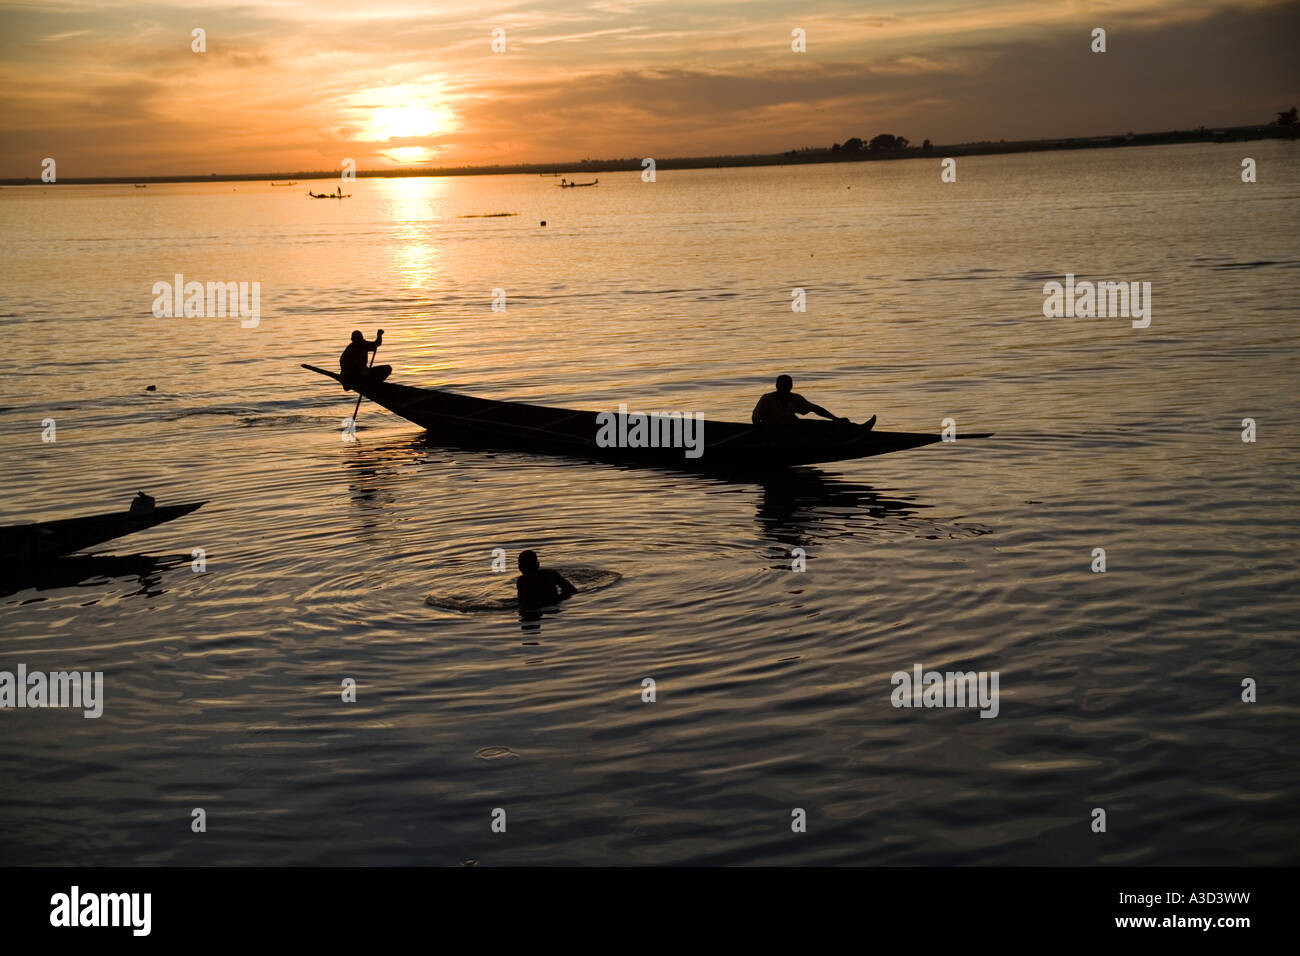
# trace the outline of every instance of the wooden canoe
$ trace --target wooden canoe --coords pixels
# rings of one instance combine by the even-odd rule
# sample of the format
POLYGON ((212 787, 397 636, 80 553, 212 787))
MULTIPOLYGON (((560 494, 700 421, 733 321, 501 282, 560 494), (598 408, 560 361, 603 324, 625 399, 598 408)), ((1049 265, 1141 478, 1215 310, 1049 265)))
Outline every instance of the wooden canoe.
POLYGON ((0 527, 0 561, 8 565, 60 557, 107 541, 170 521, 195 511, 207 502, 199 502, 157 507, 150 513, 132 513, 125 511, 89 516, 0 527))
MULTIPOLYGON (((601 427, 597 412, 485 399, 447 391, 372 381, 359 390, 366 398, 425 429, 434 444, 468 448, 503 449, 711 472, 755 472, 800 465, 864 458, 941 442, 939 434, 867 430, 859 425, 826 421, 801 421, 789 429, 773 430, 749 424, 705 420, 701 456, 692 458, 680 447, 601 447, 596 440, 601 427)), ((302 367, 342 383, 340 375, 305 363, 302 367)), ((962 438, 985 438, 989 434, 971 434, 962 438)))

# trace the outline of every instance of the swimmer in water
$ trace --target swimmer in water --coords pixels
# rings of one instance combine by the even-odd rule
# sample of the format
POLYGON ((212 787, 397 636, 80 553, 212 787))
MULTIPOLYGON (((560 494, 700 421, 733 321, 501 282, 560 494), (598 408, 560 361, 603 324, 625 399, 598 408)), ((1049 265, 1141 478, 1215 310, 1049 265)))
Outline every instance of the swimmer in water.
POLYGON ((576 593, 577 589, 557 571, 540 568, 538 556, 531 550, 525 550, 518 555, 518 566, 521 573, 516 580, 517 594, 520 608, 526 610, 552 606, 576 593))

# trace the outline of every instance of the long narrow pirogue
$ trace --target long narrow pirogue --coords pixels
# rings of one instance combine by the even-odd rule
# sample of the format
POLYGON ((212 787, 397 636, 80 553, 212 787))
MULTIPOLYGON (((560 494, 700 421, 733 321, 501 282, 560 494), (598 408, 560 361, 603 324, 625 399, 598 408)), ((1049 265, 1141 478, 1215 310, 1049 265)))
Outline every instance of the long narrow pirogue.
POLYGON ((178 518, 196 510, 207 502, 157 507, 146 513, 125 511, 73 518, 0 527, 0 563, 11 565, 59 557, 178 518))
MULTIPOLYGON (((864 458, 941 442, 939 434, 877 431, 853 424, 803 420, 795 427, 777 432, 747 424, 703 420, 699 457, 687 457, 682 447, 622 447, 599 443, 598 436, 611 414, 484 399, 446 391, 382 382, 369 382, 359 390, 366 398, 427 430, 429 439, 436 444, 472 448, 496 448, 700 471, 739 472, 763 471, 797 465, 864 458)), ((337 374, 304 363, 303 368, 343 383, 337 374)), ((990 437, 987 433, 963 435, 962 439, 990 437)), ((649 415, 662 422, 666 415, 649 415)))

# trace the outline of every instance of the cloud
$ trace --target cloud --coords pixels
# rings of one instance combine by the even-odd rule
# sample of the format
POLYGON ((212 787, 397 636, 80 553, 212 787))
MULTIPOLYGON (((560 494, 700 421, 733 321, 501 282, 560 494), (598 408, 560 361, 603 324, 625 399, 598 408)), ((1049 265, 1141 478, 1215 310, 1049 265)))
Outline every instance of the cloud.
POLYGON ((692 4, 613 0, 576 4, 551 0, 450 0, 432 6, 423 0, 285 0, 215 8, 204 2, 56 2, 38 7, 0 5, 0 176, 35 175, 41 158, 58 150, 62 175, 133 175, 335 168, 341 156, 354 156, 362 168, 392 165, 384 151, 403 146, 428 146, 447 164, 570 160, 579 157, 774 152, 885 131, 940 143, 977 139, 1015 139, 1263 121, 1300 98, 1292 47, 1300 6, 1248 1, 1211 7, 1155 0, 1108 8, 1017 0, 916 0, 904 6, 872 0, 836 0, 795 7, 776 0, 703 0, 692 4), (426 109, 449 118, 436 135, 377 142, 371 111, 396 106, 426 109), (1090 29, 1100 24, 1108 29, 1109 52, 1089 52, 1090 29), (808 53, 796 54, 788 46, 794 25, 808 30, 808 53), (508 53, 491 53, 491 28, 507 29, 508 53), (208 53, 190 52, 190 30, 207 30, 208 53))
POLYGON ((40 42, 55 42, 80 36, 88 35, 93 32, 87 29, 56 34, 53 34, 40 38, 40 42))

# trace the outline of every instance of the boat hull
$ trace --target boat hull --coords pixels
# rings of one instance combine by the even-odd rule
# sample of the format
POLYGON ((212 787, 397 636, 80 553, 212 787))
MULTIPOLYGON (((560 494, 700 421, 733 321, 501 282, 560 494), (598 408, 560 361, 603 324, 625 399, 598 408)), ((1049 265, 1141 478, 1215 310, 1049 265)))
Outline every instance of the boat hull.
MULTIPOLYGON (((938 434, 868 430, 859 425, 822 421, 801 421, 790 428, 775 430, 746 424, 704 420, 699 457, 688 457, 683 447, 602 447, 596 440, 603 426, 596 412, 491 400, 439 390, 381 382, 367 384, 359 390, 366 398, 427 430, 429 440, 435 444, 478 449, 503 449, 699 471, 750 472, 869 457, 941 442, 938 434)), ((306 368, 342 383, 337 374, 305 364, 306 368)))
POLYGON ((9 565, 64 556, 107 541, 170 521, 195 511, 206 502, 157 507, 149 514, 135 514, 120 512, 43 522, 0 527, 0 562, 9 565))

